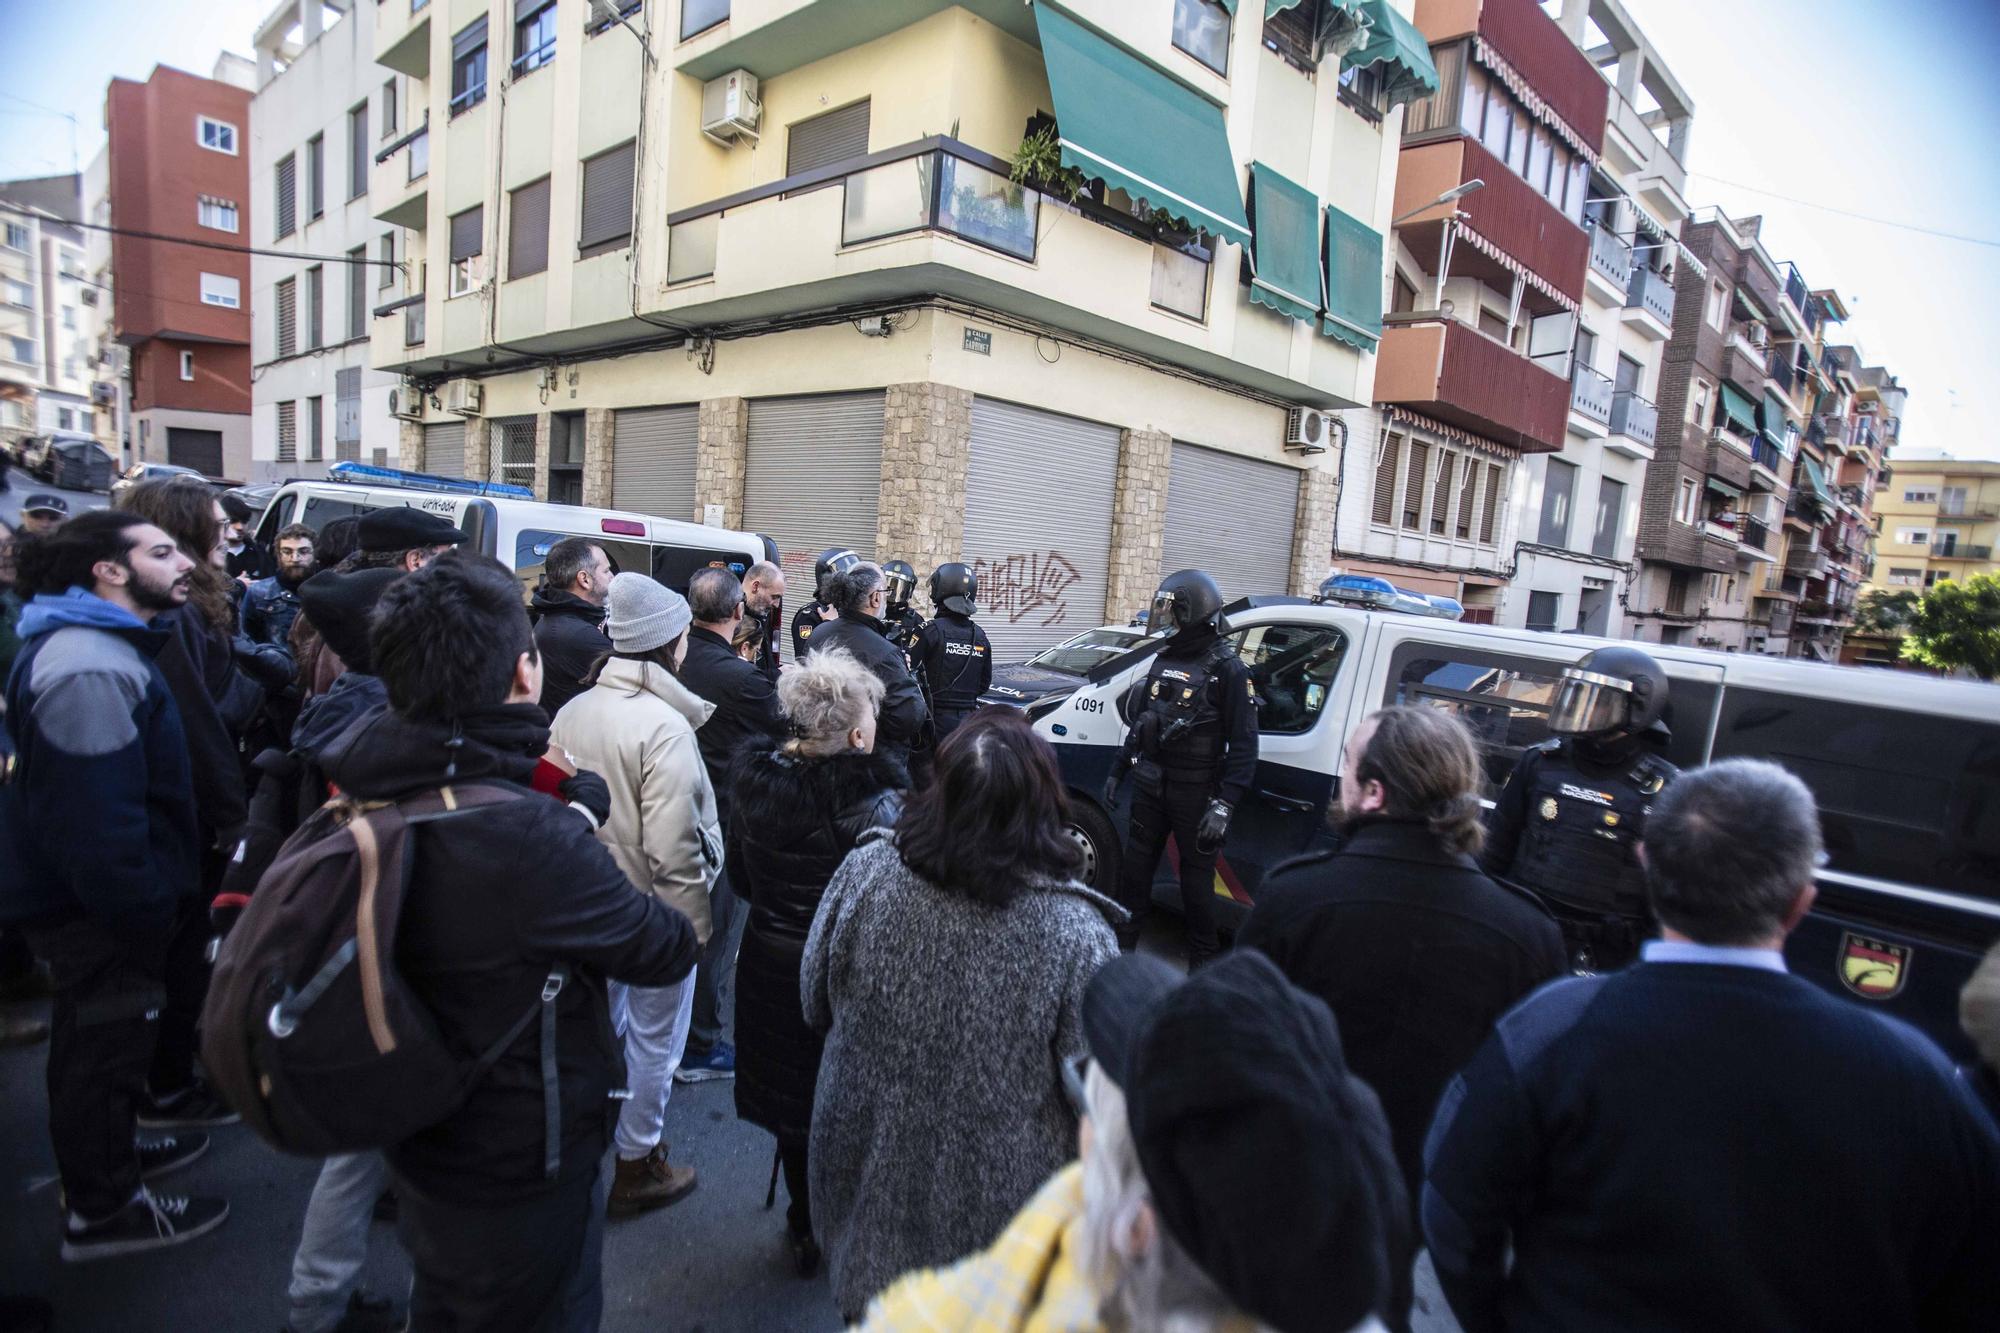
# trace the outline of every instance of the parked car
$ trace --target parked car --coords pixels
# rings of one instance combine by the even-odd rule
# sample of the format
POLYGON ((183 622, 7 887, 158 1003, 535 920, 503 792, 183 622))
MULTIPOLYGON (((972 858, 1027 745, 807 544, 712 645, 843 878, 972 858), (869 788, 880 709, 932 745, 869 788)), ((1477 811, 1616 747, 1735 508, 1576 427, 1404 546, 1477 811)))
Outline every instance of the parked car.
POLYGON ((48 437, 37 453, 33 470, 40 479, 61 489, 106 492, 110 490, 117 466, 115 457, 93 438, 57 435, 48 437))
POLYGON ((141 483, 176 476, 184 476, 206 481, 206 477, 196 469, 168 463, 152 462, 139 462, 128 467, 110 489, 111 501, 115 505, 126 492, 141 483))
POLYGON ((1105 625, 1079 634, 1040 653, 1024 662, 995 665, 990 686, 979 702, 1023 708, 1032 721, 1085 683, 1091 671, 1131 650, 1147 638, 1143 628, 1121 625, 1105 625))

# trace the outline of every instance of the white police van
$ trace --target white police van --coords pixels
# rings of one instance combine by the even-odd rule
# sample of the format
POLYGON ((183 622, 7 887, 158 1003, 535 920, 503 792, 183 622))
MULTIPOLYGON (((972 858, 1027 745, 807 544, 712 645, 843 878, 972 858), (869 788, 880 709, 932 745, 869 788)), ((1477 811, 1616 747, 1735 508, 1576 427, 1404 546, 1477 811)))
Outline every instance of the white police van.
POLYGON ((604 549, 615 571, 638 571, 682 592, 696 571, 709 566, 725 566, 740 577, 755 561, 777 558, 775 545, 755 534, 621 511, 539 502, 525 487, 485 483, 343 462, 333 465, 326 480, 294 480, 280 487, 261 516, 255 535, 268 546, 283 527, 300 522, 317 533, 329 522, 384 507, 408 506, 440 515, 470 535, 469 547, 496 558, 514 570, 528 592, 537 585, 548 550, 563 537, 582 536, 604 549))
MULTIPOLYGON (((1670 760, 1684 768, 1739 755, 1778 761, 1803 779, 1817 795, 1828 857, 1815 910, 1786 946, 1791 969, 1839 994, 1881 1007, 1924 1030, 1963 1062, 1974 1058, 1957 1022, 1957 995, 1983 952, 2000 938, 2000 686, 1907 674, 1648 644, 1672 681, 1670 760)), ((1286 597, 1242 599, 1225 610, 1229 633, 1253 677, 1259 697, 1260 754, 1254 782, 1236 812, 1215 879, 1225 922, 1240 920, 1272 866, 1327 839, 1326 811, 1336 792, 1347 733, 1369 712, 1391 704, 1418 703, 1450 710, 1470 726, 1485 752, 1489 798, 1496 794, 1522 750, 1547 738, 1546 715, 1561 668, 1609 640, 1453 622, 1286 597)), ((1145 674, 1156 640, 1096 670, 1083 688, 1028 706, 1028 717, 1058 751, 1093 885, 1115 890, 1126 808, 1104 809, 1099 794, 1126 729, 1118 703, 1145 674)), ((1178 896, 1171 855, 1156 876, 1155 899, 1170 906, 1178 896)))

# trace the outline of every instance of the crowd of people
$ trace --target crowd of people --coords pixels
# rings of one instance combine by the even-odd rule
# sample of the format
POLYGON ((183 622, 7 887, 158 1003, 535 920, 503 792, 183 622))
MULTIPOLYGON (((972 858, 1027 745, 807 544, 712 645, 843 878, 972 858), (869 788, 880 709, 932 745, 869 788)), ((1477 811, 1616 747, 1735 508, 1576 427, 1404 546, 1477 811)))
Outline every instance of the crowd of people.
MULTIPOLYGON (((205 485, 169 479, 0 547, 9 628, 0 910, 17 968, 53 993, 45 1038, 62 1258, 106 1261, 194 1240, 225 1224, 227 1201, 155 1188, 239 1118, 281 1146, 323 1145, 287 1292, 291 1329, 595 1329, 602 1315, 605 1225, 687 1197, 697 1164, 669 1159, 667 1116, 676 1083, 733 1077, 737 1115, 770 1133, 791 1264, 802 1278, 826 1270, 838 1314, 867 1329, 1408 1329, 1420 1250, 1465 1330, 1678 1327, 1981 1329, 2000 1319, 2000 1147, 1991 1070, 1969 1077, 1915 1031, 1786 974, 1781 946, 1812 904, 1821 837, 1811 794, 1782 767, 1736 760, 1681 774, 1653 798, 1638 846, 1655 934, 1624 969, 1577 976, 1557 920, 1537 895, 1488 877, 1479 749, 1457 718, 1423 706, 1381 709, 1347 736, 1332 846, 1274 870, 1230 948, 1198 921, 1190 972, 1135 949, 1133 911, 1088 887, 1056 756, 1016 709, 973 707, 991 667, 970 570, 947 564, 930 577, 934 619, 912 615, 916 571, 829 550, 780 663, 781 568, 700 569, 681 590, 613 565, 588 538, 556 543, 534 594, 445 520, 408 508, 279 532, 265 553, 205 485), (415 1275, 409 1296, 360 1290, 372 1218, 392 1208, 415 1275), (368 1099, 416 1059, 449 1062, 419 1124, 405 1098, 368 1099), (337 1078, 308 1064, 343 1050, 337 1078)), ((1207 682, 1243 704, 1203 720, 1154 689, 1111 782, 1139 784, 1134 843, 1219 846, 1246 775, 1234 739, 1256 687, 1216 645, 1212 583, 1184 579, 1159 600, 1181 635, 1152 681, 1207 682)), ((1964 1022, 1988 1060, 2000 1062, 2000 949, 1967 989, 1964 1022)))

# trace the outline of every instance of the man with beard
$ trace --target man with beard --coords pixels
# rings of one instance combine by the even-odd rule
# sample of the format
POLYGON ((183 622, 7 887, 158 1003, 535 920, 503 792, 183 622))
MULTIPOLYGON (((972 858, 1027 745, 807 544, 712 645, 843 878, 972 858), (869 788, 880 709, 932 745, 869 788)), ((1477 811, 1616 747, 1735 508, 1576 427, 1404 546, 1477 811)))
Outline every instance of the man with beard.
POLYGON ((53 534, 25 541, 17 556, 18 582, 29 599, 20 624, 25 644, 7 688, 6 728, 18 755, 15 779, 0 791, 0 922, 21 924, 51 970, 54 993, 48 1075, 50 1127, 64 1201, 61 1254, 66 1262, 134 1254, 190 1240, 219 1226, 229 1211, 225 1200, 155 1194, 143 1182, 204 1152, 207 1135, 187 1132, 147 1144, 136 1140, 136 1123, 163 1005, 162 961, 183 900, 199 891, 199 848, 189 760, 177 705, 153 659, 168 638, 150 622, 187 601, 193 564, 168 533, 130 512, 99 510, 73 519, 53 534))
POLYGON ((752 565, 743 575, 744 613, 746 619, 759 621, 765 629, 754 663, 775 688, 780 670, 778 636, 780 631, 779 614, 786 589, 786 581, 782 566, 770 560, 762 560, 752 565))
POLYGON ((255 642, 273 644, 289 649, 289 631, 299 612, 300 602, 297 594, 299 586, 316 571, 315 534, 308 526, 295 523, 278 532, 274 542, 277 566, 275 574, 251 583, 244 595, 241 616, 242 631, 255 642))

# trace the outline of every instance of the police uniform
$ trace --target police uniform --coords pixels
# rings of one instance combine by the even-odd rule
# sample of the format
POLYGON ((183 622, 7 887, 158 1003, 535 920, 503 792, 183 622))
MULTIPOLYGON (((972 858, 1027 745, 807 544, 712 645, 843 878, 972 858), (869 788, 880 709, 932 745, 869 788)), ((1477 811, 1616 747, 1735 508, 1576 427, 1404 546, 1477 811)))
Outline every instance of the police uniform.
POLYGON ((922 616, 906 604, 899 608, 893 607, 889 608, 884 620, 887 638, 904 653, 914 672, 920 668, 920 659, 917 650, 917 641, 926 624, 922 616))
POLYGON ((814 631, 834 618, 832 608, 822 601, 815 599, 799 610, 793 618, 792 627, 793 662, 803 662, 813 647, 811 641, 814 631))
POLYGON ((986 632, 970 618, 946 608, 933 620, 920 626, 911 652, 930 699, 936 738, 940 742, 971 713, 992 682, 992 653, 986 632))
POLYGON ((1556 737, 1523 753, 1493 810, 1483 860, 1486 871, 1538 894, 1559 918, 1574 960, 1582 970, 1612 970, 1633 961, 1647 930, 1650 909, 1637 849, 1654 797, 1679 774, 1675 766, 1641 743, 1634 743, 1630 759, 1601 763, 1582 753, 1577 741, 1556 737))
POLYGON ((1121 937, 1132 941, 1150 905, 1153 876, 1169 834, 1174 837, 1190 958, 1198 963, 1217 952, 1213 877, 1220 846, 1202 852, 1196 834, 1210 801, 1220 799, 1235 808, 1254 779, 1258 750, 1256 694, 1251 676, 1230 641, 1215 634, 1181 634, 1168 641, 1125 710, 1133 722, 1118 760, 1119 772, 1130 761, 1134 791, 1120 883, 1120 901, 1133 915, 1121 937))

